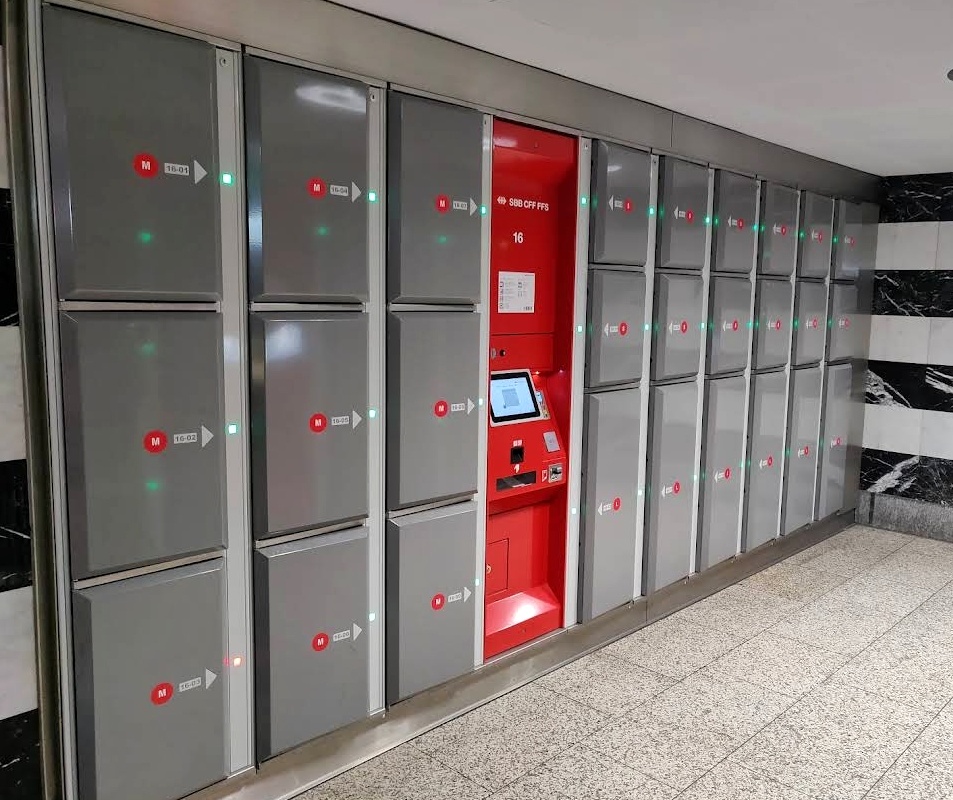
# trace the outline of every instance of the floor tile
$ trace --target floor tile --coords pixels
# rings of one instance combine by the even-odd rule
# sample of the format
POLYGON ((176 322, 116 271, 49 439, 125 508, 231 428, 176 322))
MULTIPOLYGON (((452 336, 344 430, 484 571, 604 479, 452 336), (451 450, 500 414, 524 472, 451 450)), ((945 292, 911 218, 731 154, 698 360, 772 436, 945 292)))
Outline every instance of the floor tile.
POLYGON ((872 552, 862 547, 844 542, 842 546, 837 546, 809 560, 803 562, 803 566, 846 577, 851 577, 865 571, 884 559, 888 555, 877 550, 872 552))
POLYGON ((747 739, 782 713, 794 702, 793 698, 706 667, 690 676, 644 705, 645 711, 674 718, 694 719, 704 727, 711 728, 736 739, 747 739))
POLYGON ((541 678, 538 684, 559 694, 573 699, 607 715, 616 716, 662 692, 673 683, 674 679, 660 675, 625 659, 600 650, 578 660, 541 678))
POLYGON ((846 530, 836 538, 840 547, 849 546, 857 546, 869 550, 876 550, 886 555, 897 550, 911 542, 915 537, 899 532, 884 530, 864 525, 856 524, 846 530))
MULTIPOLYGON (((934 590, 938 590, 953 580, 953 546, 943 543, 934 543, 942 546, 938 548, 928 548, 921 544, 908 545, 892 554, 869 570, 869 576, 880 576, 934 590)), ((932 540, 922 540, 927 543, 932 540)))
POLYGON ((536 768, 581 740, 605 724, 606 718, 595 710, 532 683, 462 717, 457 718, 415 740, 412 744, 435 759, 481 785, 491 789, 500 789, 536 768))
POLYGON ((931 715, 877 695, 838 685, 825 685, 815 690, 741 747, 732 758, 745 766, 819 800, 859 800, 930 722, 931 715))
POLYGON ((710 665, 710 669, 757 684, 792 697, 799 697, 810 691, 839 669, 848 659, 847 655, 766 631, 719 658, 710 665))
POLYGON ((403 745, 357 767, 301 795, 297 800, 479 800, 488 796, 490 792, 408 745, 403 745))
POLYGON ((801 603, 810 602, 846 581, 845 577, 813 568, 785 561, 774 565, 746 579, 741 584, 751 589, 801 603))
MULTIPOLYGON (((519 792, 526 791, 528 796, 545 798, 556 797, 571 800, 617 800, 621 798, 638 798, 642 800, 671 800, 679 791, 663 784, 629 766, 617 762, 585 745, 578 745, 507 787, 519 792)), ((520 792, 513 797, 523 797, 520 792)))
POLYGON ((807 796, 766 776, 754 772, 729 757, 701 778, 678 796, 679 800, 807 800, 807 796))
POLYGON ((949 747, 953 736, 953 713, 949 708, 932 721, 917 739, 878 782, 867 797, 873 800, 948 800, 953 798, 953 750, 949 747))
POLYGON ((953 635, 949 632, 942 638, 932 636, 927 630, 898 626, 876 641, 837 672, 831 681, 856 687, 928 711, 937 712, 953 699, 953 635))
POLYGON ((697 719, 664 713, 654 713, 640 707, 623 717, 614 721, 585 741, 586 745, 618 762, 626 764, 664 784, 677 789, 684 789, 737 748, 741 741, 700 723, 697 719))
POLYGON ((674 678, 680 679, 705 666, 743 641, 739 638, 726 633, 694 624, 676 616, 670 616, 605 647, 606 652, 624 658, 655 672, 674 678))
POLYGON ((774 634, 803 641, 830 650, 850 655, 858 653, 878 637, 888 630, 901 619, 900 615, 891 614, 823 596, 770 629, 774 634))
POLYGON ((743 639, 749 639, 776 623, 797 606, 791 601, 773 594, 762 592, 740 584, 735 584, 678 612, 676 616, 694 624, 726 632, 743 639))
POLYGON ((881 573, 875 574, 863 573, 852 578, 832 590, 827 597, 833 600, 842 600, 848 603, 898 615, 905 615, 913 611, 933 594, 935 590, 898 580, 892 575, 881 573))

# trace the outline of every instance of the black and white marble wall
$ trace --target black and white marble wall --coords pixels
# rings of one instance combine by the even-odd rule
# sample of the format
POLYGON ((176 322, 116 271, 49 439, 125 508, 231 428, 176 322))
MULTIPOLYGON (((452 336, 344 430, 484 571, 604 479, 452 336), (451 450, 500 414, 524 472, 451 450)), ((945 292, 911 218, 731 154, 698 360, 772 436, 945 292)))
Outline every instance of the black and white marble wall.
POLYGON ((896 504, 899 500, 917 501, 953 511, 953 173, 885 178, 885 199, 881 210, 871 326, 870 357, 867 376, 861 488, 874 498, 868 509, 877 504, 877 498, 891 498, 890 512, 897 527, 904 527, 903 519, 940 518, 921 511, 905 516, 896 504))
MULTIPOLYGON (((22 390, 22 370, 13 231, 13 221, 4 135, 0 135, 0 797, 4 800, 32 800, 41 796, 39 722, 37 703, 31 562, 31 545, 22 390)), ((4 108, 0 103, 0 132, 6 129, 4 108)))

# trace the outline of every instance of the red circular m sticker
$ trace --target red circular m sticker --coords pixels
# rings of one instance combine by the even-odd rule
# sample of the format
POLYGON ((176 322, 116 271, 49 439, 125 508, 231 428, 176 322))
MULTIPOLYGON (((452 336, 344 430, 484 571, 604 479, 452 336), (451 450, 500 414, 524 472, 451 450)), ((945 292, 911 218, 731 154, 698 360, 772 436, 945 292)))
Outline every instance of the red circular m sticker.
POLYGON ((616 497, 613 501, 612 506, 614 511, 620 511, 622 502, 620 497, 616 497))
POLYGON ((688 329, 688 325, 687 321, 683 320, 680 324, 680 330, 683 334, 687 333, 688 329))
POLYGON ((327 189, 327 185, 323 179, 315 177, 309 180, 308 185, 308 190, 312 197, 319 198, 325 196, 327 189))
POLYGON ((146 451, 152 454, 157 454, 163 452, 166 448, 168 444, 168 438, 165 432, 161 430, 152 430, 145 435, 143 441, 143 445, 146 451))
POLYGON ((174 696, 174 688, 172 684, 167 682, 157 684, 151 691, 150 699, 153 704, 159 706, 166 704, 174 696))
POLYGON ((444 194, 440 194, 435 199, 434 204, 438 213, 444 214, 448 212, 450 208, 450 198, 444 194))
POLYGON ((445 606, 446 600, 445 596, 441 593, 436 593, 433 597, 431 601, 431 606, 433 610, 438 611, 442 609, 445 606))
POLYGON ((628 331, 628 323, 624 321, 619 324, 619 332, 621 336, 625 336, 628 331))
POLYGON ((134 156, 133 163, 134 169, 139 176, 145 178, 153 178, 157 176, 159 172, 159 164, 157 159, 152 155, 148 153, 139 153, 134 156))
POLYGON ((443 418, 448 414, 449 410, 449 403, 445 400, 441 399, 436 402, 433 410, 435 415, 439 418, 443 418))
POLYGON ((673 485, 673 490, 674 494, 679 494, 681 489, 681 486, 679 481, 675 481, 673 485))
POLYGON ((330 636, 325 632, 320 632, 314 636, 311 643, 314 651, 320 652, 326 649, 330 642, 330 636))
POLYGON ((324 432, 327 428, 328 422, 327 418, 324 414, 318 413, 313 415, 312 415, 309 421, 309 426, 311 431, 318 434, 324 432))

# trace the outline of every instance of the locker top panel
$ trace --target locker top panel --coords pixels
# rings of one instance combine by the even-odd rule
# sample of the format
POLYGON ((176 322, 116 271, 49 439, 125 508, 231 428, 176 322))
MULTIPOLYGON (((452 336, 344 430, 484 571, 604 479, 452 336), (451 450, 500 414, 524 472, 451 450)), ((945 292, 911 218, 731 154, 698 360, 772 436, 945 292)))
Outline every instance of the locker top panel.
POLYGON ((645 265, 647 258, 649 224, 654 216, 655 209, 650 207, 651 173, 651 157, 649 153, 598 140, 593 147, 593 161, 590 215, 591 236, 590 241, 591 252, 590 257, 592 263, 637 266, 645 265))
POLYGON ((388 117, 388 299, 393 302, 478 303, 481 299, 481 209, 486 200, 482 196, 483 116, 477 111, 440 102, 390 92, 388 117))
POLYGON ((355 81, 254 57, 244 58, 250 297, 256 301, 364 301, 368 295, 368 198, 372 189, 368 185, 368 86, 355 81))
POLYGON ((803 192, 801 196, 801 208, 798 241, 799 245, 798 270, 798 277, 824 278, 829 275, 831 264, 834 201, 830 198, 821 196, 810 192, 803 192))
POLYGON ((72 577, 82 578, 216 549, 223 545, 224 423, 222 380, 222 337, 220 316, 211 312, 107 312, 63 313, 60 322, 63 359, 63 396, 72 577))
POLYGON ((707 167, 666 156, 661 159, 659 186, 659 223, 656 266, 661 269, 683 269, 700 271, 704 266, 706 240, 709 172, 707 167))
POLYGON ((252 315, 250 329, 253 372, 251 433, 254 534, 257 538, 310 529, 362 518, 368 514, 368 430, 370 425, 368 405, 368 315, 357 312, 271 312, 252 315))
POLYGON ((62 300, 216 300, 220 294, 219 162, 217 148, 215 50, 209 43, 48 5, 43 9, 45 70, 58 289, 62 300))
POLYGON ((715 176, 714 247, 712 270, 716 272, 749 273, 752 268, 755 252, 755 236, 757 228, 757 183, 756 179, 717 169, 715 176))
POLYGON ((798 190, 764 181, 762 185, 762 200, 761 209, 762 229, 759 244, 758 272, 762 274, 788 276, 794 271, 797 256, 798 242, 797 226, 798 218, 798 190))

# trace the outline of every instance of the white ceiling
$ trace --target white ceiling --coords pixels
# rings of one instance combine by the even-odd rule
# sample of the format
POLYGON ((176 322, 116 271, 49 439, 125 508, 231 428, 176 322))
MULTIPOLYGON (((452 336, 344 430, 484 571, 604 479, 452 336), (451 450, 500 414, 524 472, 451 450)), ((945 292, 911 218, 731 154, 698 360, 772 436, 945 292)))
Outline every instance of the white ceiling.
POLYGON ((839 163, 881 175, 953 171, 953 83, 945 77, 953 65, 953 0, 675 0, 334 0, 339 3, 449 38, 475 47, 712 122, 839 163))

